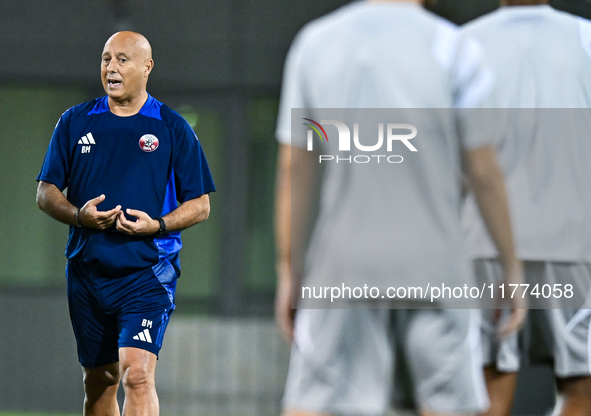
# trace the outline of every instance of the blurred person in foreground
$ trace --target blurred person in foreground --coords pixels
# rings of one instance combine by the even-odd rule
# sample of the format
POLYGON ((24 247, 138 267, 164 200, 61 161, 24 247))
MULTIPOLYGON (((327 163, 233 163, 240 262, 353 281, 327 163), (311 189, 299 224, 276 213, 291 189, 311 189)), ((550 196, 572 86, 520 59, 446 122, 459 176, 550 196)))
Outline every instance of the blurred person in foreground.
POLYGON ((82 365, 85 394, 84 415, 120 415, 116 394, 121 379, 125 393, 124 415, 159 415, 159 407, 154 380, 156 363, 170 315, 173 311, 176 280, 180 274, 178 252, 181 248, 180 231, 207 219, 210 209, 208 194, 215 190, 207 162, 194 132, 182 117, 147 93, 146 85, 154 64, 150 45, 144 36, 133 32, 119 32, 108 38, 101 56, 101 77, 106 96, 72 107, 63 114, 56 125, 38 180, 37 202, 40 208, 57 220, 70 225, 69 241, 66 248, 68 297, 71 318, 78 348, 79 361, 82 365), (61 192, 67 188, 67 197, 61 192))
MULTIPOLYGON (((416 309, 390 311, 382 309, 302 309, 292 310, 292 300, 298 298, 300 286, 329 273, 361 284, 377 270, 381 281, 396 285, 420 279, 435 284, 459 285, 472 283, 459 220, 462 159, 482 213, 499 253, 506 282, 521 283, 521 266, 515 256, 503 179, 489 134, 472 130, 458 138, 453 108, 480 107, 494 86, 494 75, 484 65, 478 43, 461 37, 457 27, 425 10, 419 1, 365 1, 352 3, 307 25, 295 38, 286 62, 277 131, 279 150, 276 213, 276 227, 278 251, 276 307, 276 319, 283 336, 293 343, 284 398, 284 416, 311 415, 380 415, 388 408, 392 376, 391 323, 403 346, 415 388, 414 393, 422 415, 476 414, 487 409, 488 405, 480 354, 478 311, 467 309, 418 309, 433 306, 419 300, 403 303, 416 309), (323 164, 325 171, 321 177, 317 153, 308 151, 304 136, 293 136, 293 108, 306 109, 309 120, 320 120, 322 109, 412 109, 407 116, 422 115, 421 109, 439 109, 412 141, 418 151, 411 151, 399 142, 403 162, 396 165, 323 164), (313 189, 320 180, 320 202, 308 252, 304 253, 304 231, 312 217, 313 189), (366 275, 354 275, 356 270, 372 270, 366 275)), ((515 306, 501 333, 511 333, 521 325, 525 312, 515 306)))
MULTIPOLYGON (((591 415, 591 334, 590 329, 591 311, 582 305, 568 305, 560 294, 571 283, 575 296, 585 299, 591 278, 591 165, 587 159, 591 153, 590 129, 591 87, 591 21, 550 8, 547 0, 502 0, 500 8, 464 26, 463 32, 477 39, 483 46, 487 60, 499 78, 498 86, 488 104, 492 107, 507 109, 504 132, 496 146, 500 163, 505 175, 518 257, 524 261, 525 280, 533 292, 547 284, 556 289, 549 300, 530 311, 527 325, 520 343, 516 334, 500 341, 495 337, 490 315, 484 319, 482 329, 486 377, 492 405, 488 415, 510 415, 522 352, 532 362, 552 362, 558 390, 563 400, 561 415, 591 415), (527 347, 525 351, 520 351, 521 344, 527 347)), ((484 228, 473 197, 468 197, 463 210, 463 221, 466 228, 468 245, 477 276, 481 281, 497 282, 501 276, 497 254, 484 228)))

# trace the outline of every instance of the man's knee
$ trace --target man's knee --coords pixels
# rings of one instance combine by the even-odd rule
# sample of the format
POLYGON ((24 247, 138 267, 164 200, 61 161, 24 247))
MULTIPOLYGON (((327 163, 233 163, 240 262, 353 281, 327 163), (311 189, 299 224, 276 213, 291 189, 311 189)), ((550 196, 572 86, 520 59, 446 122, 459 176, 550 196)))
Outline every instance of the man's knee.
POLYGON ((86 392, 104 391, 109 388, 118 386, 120 378, 119 373, 119 363, 115 363, 110 365, 94 368, 83 368, 83 378, 84 388, 86 392))
POLYGON ((127 389, 140 389, 152 386, 154 383, 153 377, 146 367, 140 366, 131 365, 123 369, 123 374, 122 378, 123 386, 127 389))
POLYGON ((124 388, 129 389, 140 389, 153 387, 154 383, 155 364, 156 356, 150 352, 133 348, 122 348, 120 351, 122 380, 124 388))

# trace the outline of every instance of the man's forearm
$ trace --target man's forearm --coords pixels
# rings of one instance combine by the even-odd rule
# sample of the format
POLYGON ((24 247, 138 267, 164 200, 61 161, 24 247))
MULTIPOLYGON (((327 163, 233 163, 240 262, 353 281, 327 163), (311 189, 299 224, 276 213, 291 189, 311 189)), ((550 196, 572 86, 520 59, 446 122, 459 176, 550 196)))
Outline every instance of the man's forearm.
POLYGON ((295 275, 292 274, 292 278, 299 278, 303 267, 303 260, 308 229, 311 223, 312 203, 315 173, 317 167, 314 163, 315 157, 305 150, 280 144, 277 176, 276 197, 276 239, 279 267, 288 266, 295 275))
POLYGON ((165 220, 167 231, 180 231, 190 227, 196 224, 204 221, 209 217, 210 207, 209 194, 205 194, 201 196, 184 202, 174 210, 164 216, 163 219, 165 220))
POLYGON ((54 184, 47 182, 39 181, 36 197, 36 201, 39 208, 55 219, 63 223, 71 225, 77 225, 76 218, 77 207, 71 204, 59 189, 54 184))
POLYGON ((516 258, 509 209, 503 174, 497 161, 494 149, 489 146, 484 148, 467 152, 466 156, 468 168, 469 183, 478 205, 481 215, 493 241, 499 253, 499 260, 505 269, 515 266, 516 258))
POLYGON ((280 145, 278 156, 277 174, 276 183, 275 218, 275 231, 278 263, 282 263, 288 267, 291 265, 291 147, 284 145, 280 145))

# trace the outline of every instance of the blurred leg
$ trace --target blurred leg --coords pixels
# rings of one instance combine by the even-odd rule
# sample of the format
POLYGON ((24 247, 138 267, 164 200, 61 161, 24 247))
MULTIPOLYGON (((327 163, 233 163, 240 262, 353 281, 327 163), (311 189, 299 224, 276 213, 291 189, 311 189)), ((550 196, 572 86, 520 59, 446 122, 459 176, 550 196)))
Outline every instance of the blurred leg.
POLYGON ((587 376, 584 377, 557 378, 557 385, 559 394, 562 396, 562 408, 559 414, 562 416, 576 416, 591 415, 591 376, 587 376))
POLYGON ((517 377, 517 372, 501 372, 492 367, 486 367, 484 370, 488 393, 491 404, 489 410, 481 414, 484 416, 510 416, 513 403, 517 377))
POLYGON ((83 368, 83 377, 85 394, 84 407, 84 416, 119 416, 120 413, 117 401, 117 392, 119 384, 119 363, 114 363, 106 366, 95 368, 83 368))

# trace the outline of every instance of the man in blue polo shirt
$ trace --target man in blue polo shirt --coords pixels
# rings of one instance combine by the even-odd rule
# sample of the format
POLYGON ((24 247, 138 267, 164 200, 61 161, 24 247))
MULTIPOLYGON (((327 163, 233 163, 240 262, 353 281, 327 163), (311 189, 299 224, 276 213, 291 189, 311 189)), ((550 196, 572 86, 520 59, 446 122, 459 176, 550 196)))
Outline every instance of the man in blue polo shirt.
POLYGON ((62 115, 55 128, 38 180, 37 202, 40 208, 59 221, 71 225, 66 253, 68 259, 67 274, 70 313, 84 375, 85 398, 84 415, 119 415, 116 397, 119 381, 123 382, 126 397, 123 413, 136 415, 157 415, 159 410, 154 381, 155 365, 169 317, 173 310, 176 280, 180 274, 178 252, 181 248, 180 231, 207 219, 209 212, 209 193, 216 190, 201 146, 190 126, 176 113, 147 93, 146 86, 153 64, 150 45, 145 37, 135 32, 118 32, 108 40, 102 53, 101 78, 107 96, 70 108, 62 115), (67 187, 67 198, 62 192, 67 187))

